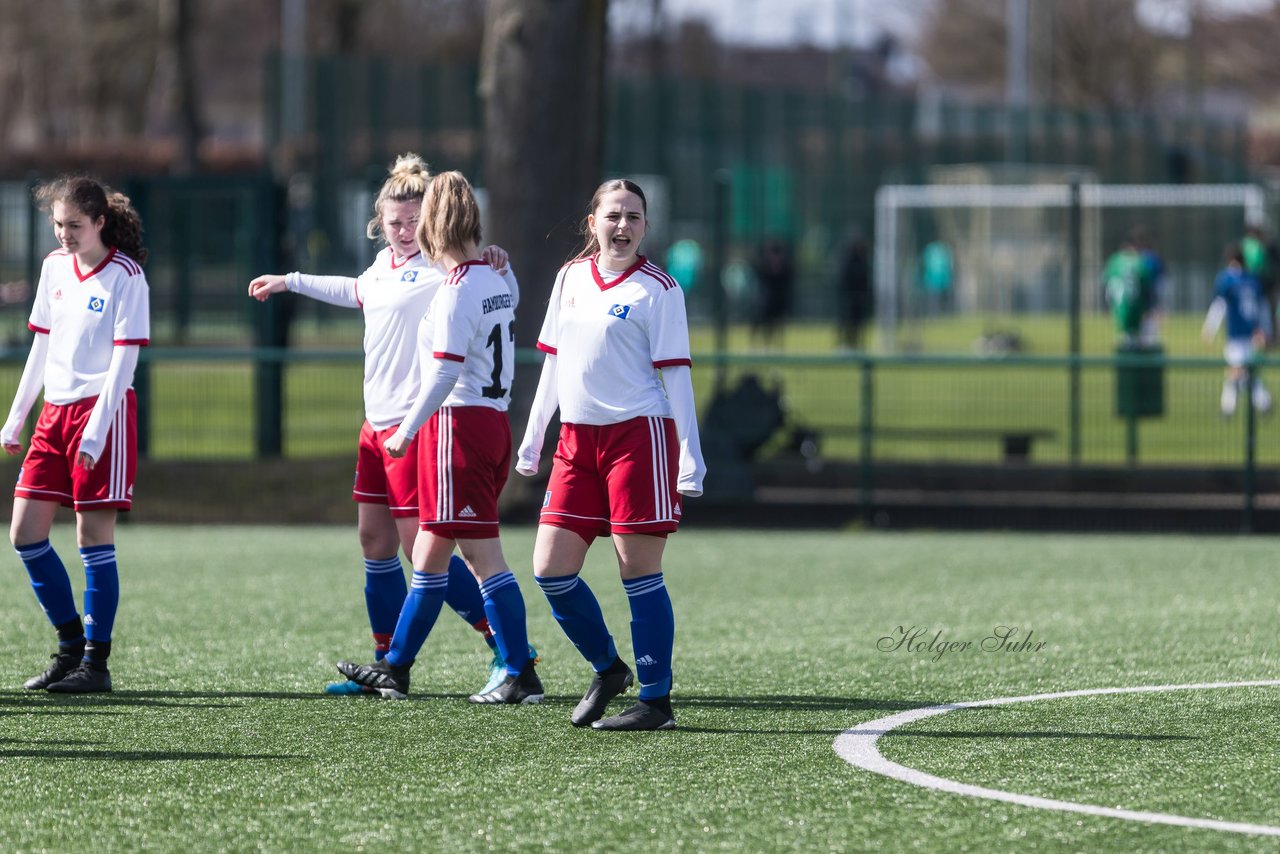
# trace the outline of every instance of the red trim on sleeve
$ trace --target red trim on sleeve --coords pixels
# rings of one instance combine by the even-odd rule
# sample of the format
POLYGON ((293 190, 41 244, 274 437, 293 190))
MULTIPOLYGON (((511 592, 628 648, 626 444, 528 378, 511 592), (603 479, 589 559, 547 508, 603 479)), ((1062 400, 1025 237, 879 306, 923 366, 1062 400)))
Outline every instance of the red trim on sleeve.
POLYGON ((658 369, 675 366, 681 366, 692 367, 691 359, 685 358, 658 361, 654 362, 653 366, 658 369))
POLYGON ((557 348, 545 344, 540 341, 536 342, 536 348, 541 351, 553 355, 557 355, 557 348))
POLYGON ((51 330, 44 328, 38 327, 28 322, 28 329, 33 332, 43 334, 49 334, 51 330))
POLYGON ((465 361, 465 356, 453 354, 445 352, 434 352, 433 354, 434 358, 445 360, 454 361, 461 363, 465 361))
POLYGON ((112 343, 116 346, 127 346, 131 345, 144 346, 149 346, 149 339, 115 339, 112 343))

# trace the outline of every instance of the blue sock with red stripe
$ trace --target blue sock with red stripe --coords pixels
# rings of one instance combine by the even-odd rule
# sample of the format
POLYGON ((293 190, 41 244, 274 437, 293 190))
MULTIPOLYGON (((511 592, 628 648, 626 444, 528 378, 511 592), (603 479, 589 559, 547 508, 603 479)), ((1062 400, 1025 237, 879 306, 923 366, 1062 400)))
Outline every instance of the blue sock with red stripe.
POLYGON ((375 658, 382 658, 386 651, 386 640, 393 634, 408 591, 402 565, 397 553, 388 558, 380 559, 364 558, 365 582, 364 592, 370 627, 375 641, 375 658))
POLYGON ((665 697, 670 693, 672 680, 672 658, 674 638, 674 616, 670 598, 664 582, 662 572, 623 581, 632 615, 631 630, 636 663, 637 677, 640 684, 639 699, 647 700, 665 697))
POLYGON ((443 606, 449 578, 447 573, 428 574, 414 570, 408 595, 403 605, 386 659, 391 665, 400 666, 412 664, 434 625, 443 606))
POLYGON ((481 633, 490 649, 496 649, 497 644, 491 627, 480 586, 462 558, 454 554, 450 560, 448 573, 449 579, 445 602, 449 607, 477 631, 481 633))
POLYGON ((527 635, 525 602, 514 575, 510 570, 490 577, 479 586, 488 620, 497 644, 498 651, 505 661, 507 673, 513 676, 519 675, 529 659, 527 635))
POLYGON ((596 672, 602 672, 612 665, 617 657, 614 641, 607 628, 596 597, 584 580, 577 574, 567 576, 551 577, 534 577, 549 602, 553 615, 565 633, 596 672))

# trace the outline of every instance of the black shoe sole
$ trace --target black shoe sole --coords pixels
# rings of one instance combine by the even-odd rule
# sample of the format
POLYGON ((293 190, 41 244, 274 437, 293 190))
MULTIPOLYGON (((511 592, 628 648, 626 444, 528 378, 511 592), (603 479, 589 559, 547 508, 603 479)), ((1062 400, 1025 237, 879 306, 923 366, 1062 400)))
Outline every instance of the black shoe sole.
POLYGON ((593 731, 652 731, 671 730, 677 727, 675 719, 659 709, 650 706, 639 700, 635 706, 617 715, 592 723, 593 731))
MULTIPOLYGON (((338 672, 349 679, 377 693, 387 699, 404 700, 408 698, 409 685, 407 677, 400 685, 373 684, 369 676, 370 670, 367 666, 345 661, 341 661, 336 664, 338 672)), ((375 671, 374 676, 384 676, 384 673, 379 673, 375 671)))

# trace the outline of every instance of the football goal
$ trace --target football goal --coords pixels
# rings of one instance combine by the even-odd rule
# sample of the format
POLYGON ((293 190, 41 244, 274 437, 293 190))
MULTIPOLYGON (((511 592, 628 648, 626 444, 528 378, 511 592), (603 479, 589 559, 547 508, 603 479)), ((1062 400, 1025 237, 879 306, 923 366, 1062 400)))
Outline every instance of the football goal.
POLYGON ((929 327, 939 320, 951 320, 950 328, 975 329, 974 341, 1035 315, 1097 314, 1105 309, 1100 278, 1107 257, 1123 243, 1135 237, 1159 252, 1164 268, 1160 305, 1165 312, 1203 313, 1211 298, 1213 277, 1221 265, 1225 245, 1241 237, 1247 226, 1265 225, 1266 201, 1263 188, 1250 184, 1212 185, 1119 185, 1062 183, 885 185, 876 194, 875 257, 876 323, 880 347, 890 353, 928 348, 929 327), (968 325, 953 322, 961 317, 975 321, 968 325))

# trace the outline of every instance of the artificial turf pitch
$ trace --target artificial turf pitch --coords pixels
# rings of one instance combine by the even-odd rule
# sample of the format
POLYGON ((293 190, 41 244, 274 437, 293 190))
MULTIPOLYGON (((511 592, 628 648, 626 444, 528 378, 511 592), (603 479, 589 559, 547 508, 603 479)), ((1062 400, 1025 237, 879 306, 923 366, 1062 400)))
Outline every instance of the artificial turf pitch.
MULTIPOLYGON (((477 635, 446 611, 414 669, 411 701, 325 697, 320 692, 338 658, 369 658, 358 546, 351 528, 173 527, 125 525, 118 532, 122 601, 114 639, 113 694, 70 698, 22 690, 22 680, 43 669, 53 638, 15 555, 0 603, 0 846, 6 850, 475 850, 543 847, 568 851, 640 850, 1271 850, 1280 839, 1041 810, 924 789, 850 766, 832 748, 840 732, 895 712, 942 703, 1080 689, 1280 678, 1278 543, 1266 538, 685 530, 672 537, 664 570, 676 610, 675 732, 606 734, 572 728, 567 715, 589 680, 588 668, 555 624, 528 570, 533 531, 512 528, 503 543, 523 588, 548 700, 538 707, 475 707, 464 698, 483 683, 488 655, 477 635), (1000 626, 1018 629, 1022 650, 981 648, 1000 626), (914 644, 894 641, 917 629, 914 644)), ((1233 822, 1280 825, 1280 687, 1084 697, 951 712, 893 731, 878 742, 886 758, 939 777, 1046 798, 1233 822)), ((625 657, 631 659, 627 607, 607 543, 596 544, 585 571, 625 657)), ((53 536, 79 593, 84 583, 70 526, 58 525, 53 536)))

